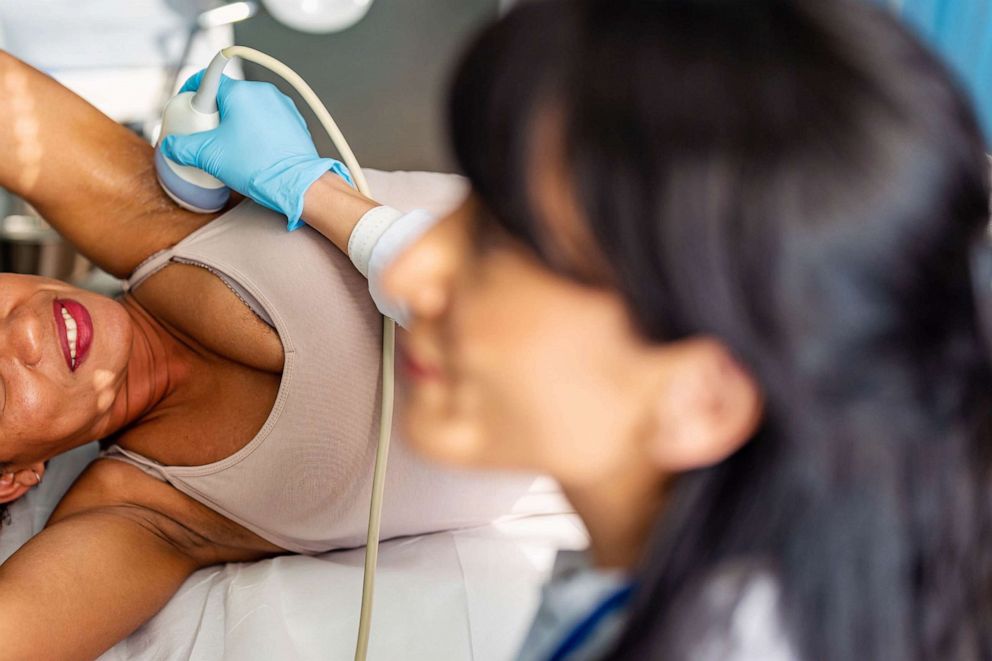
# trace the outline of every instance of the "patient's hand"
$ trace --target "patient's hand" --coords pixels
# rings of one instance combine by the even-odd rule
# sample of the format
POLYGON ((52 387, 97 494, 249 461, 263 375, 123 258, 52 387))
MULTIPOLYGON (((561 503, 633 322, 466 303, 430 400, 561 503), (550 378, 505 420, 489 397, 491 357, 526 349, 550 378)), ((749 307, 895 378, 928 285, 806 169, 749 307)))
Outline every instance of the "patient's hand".
POLYGON ((0 475, 0 504, 10 503, 18 499, 32 489, 40 484, 45 471, 45 464, 40 462, 26 469, 13 472, 6 472, 0 475))

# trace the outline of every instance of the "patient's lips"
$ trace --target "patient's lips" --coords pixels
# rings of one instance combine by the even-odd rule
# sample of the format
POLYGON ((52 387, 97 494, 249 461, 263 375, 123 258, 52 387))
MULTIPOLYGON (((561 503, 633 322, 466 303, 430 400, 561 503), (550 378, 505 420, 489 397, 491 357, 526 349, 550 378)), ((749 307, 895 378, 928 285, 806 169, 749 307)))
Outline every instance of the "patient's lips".
POLYGON ((70 371, 75 371, 85 360, 92 342, 93 334, 93 328, 92 321, 87 309, 82 304, 70 299, 56 299, 53 303, 53 310, 59 335, 59 339, 63 354, 70 371))

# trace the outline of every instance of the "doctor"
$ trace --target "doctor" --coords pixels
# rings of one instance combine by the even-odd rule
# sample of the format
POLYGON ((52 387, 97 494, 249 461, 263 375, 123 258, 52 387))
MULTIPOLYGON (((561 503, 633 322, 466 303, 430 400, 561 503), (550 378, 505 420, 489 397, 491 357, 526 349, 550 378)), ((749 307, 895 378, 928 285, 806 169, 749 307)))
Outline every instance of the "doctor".
POLYGON ((411 443, 432 458, 460 465, 510 467, 553 473, 590 530, 589 553, 561 556, 521 655, 522 659, 877 659, 982 658, 992 653, 992 509, 989 505, 992 380, 975 297, 967 266, 987 222, 987 169, 973 113, 934 57, 884 12, 857 1, 779 0, 737 2, 549 0, 523 5, 483 33, 464 56, 450 93, 449 122, 454 151, 473 188, 460 209, 435 222, 422 213, 402 214, 361 196, 319 160, 295 107, 266 85, 227 81, 219 98, 222 123, 214 132, 166 140, 166 156, 202 168, 293 221, 301 217, 341 248, 367 277, 381 310, 401 320, 405 392, 401 412, 411 443))

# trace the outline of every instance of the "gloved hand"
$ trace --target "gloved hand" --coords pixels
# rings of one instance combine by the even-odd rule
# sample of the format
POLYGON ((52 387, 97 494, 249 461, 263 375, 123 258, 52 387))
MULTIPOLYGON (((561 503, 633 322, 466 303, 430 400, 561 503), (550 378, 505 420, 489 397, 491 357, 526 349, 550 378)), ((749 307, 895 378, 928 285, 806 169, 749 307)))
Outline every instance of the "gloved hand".
MULTIPOLYGON (((271 209, 286 214, 289 230, 301 226, 304 193, 321 176, 329 170, 343 177, 350 185, 354 184, 346 167, 338 161, 318 155, 307 126, 291 99, 268 83, 235 80, 223 75, 219 88, 217 102, 221 120, 218 128, 185 136, 169 135, 160 143, 163 155, 181 165, 197 167, 222 181, 232 189, 271 209)), ((204 71, 200 71, 183 84, 181 92, 197 90, 204 71)))

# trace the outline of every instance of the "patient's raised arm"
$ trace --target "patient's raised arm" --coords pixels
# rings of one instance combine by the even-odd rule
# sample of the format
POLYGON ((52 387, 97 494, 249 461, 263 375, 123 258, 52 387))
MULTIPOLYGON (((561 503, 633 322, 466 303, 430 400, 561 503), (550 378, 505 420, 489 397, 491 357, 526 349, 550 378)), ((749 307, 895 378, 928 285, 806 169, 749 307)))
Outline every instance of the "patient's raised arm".
POLYGON ((173 244, 215 216, 188 212, 175 205, 158 186, 149 145, 53 79, 0 50, 0 185, 30 202, 63 235, 98 266, 119 277, 127 276, 141 260, 159 249, 173 244))

